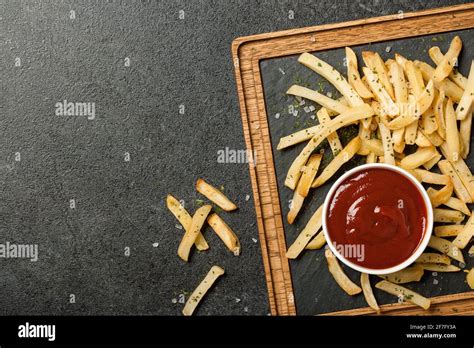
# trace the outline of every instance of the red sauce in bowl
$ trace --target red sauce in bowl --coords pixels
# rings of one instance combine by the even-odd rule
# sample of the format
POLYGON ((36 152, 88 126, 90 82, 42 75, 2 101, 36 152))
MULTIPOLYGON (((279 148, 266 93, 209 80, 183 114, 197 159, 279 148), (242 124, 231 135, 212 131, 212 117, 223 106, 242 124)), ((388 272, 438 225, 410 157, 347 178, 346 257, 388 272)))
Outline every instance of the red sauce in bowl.
POLYGON ((358 265, 372 269, 385 269, 401 264, 413 254, 422 240, 427 228, 427 210, 423 197, 418 188, 410 179, 395 171, 382 168, 367 168, 351 175, 341 182, 332 195, 327 210, 327 232, 337 250, 348 260, 358 265))

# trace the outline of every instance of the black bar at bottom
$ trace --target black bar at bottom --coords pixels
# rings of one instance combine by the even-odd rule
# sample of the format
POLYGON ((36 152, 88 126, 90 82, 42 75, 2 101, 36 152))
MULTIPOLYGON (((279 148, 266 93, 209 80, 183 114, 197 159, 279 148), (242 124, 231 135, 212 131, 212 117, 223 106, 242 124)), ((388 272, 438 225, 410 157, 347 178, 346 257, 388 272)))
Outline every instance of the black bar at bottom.
POLYGON ((225 343, 222 337, 226 337, 233 343, 270 344, 274 343, 285 344, 306 343, 313 344, 399 344, 412 343, 418 345, 457 345, 461 344, 472 347, 474 342, 474 317, 379 317, 258 317, 148 317, 109 316, 105 317, 89 316, 63 316, 59 317, 43 316, 0 316, 0 344, 2 348, 17 344, 86 344, 142 344, 164 342, 174 342, 184 344, 199 344, 225 343), (50 342, 47 338, 19 338, 19 332, 22 324, 25 329, 27 322, 31 330, 31 325, 55 325, 55 340, 50 342))

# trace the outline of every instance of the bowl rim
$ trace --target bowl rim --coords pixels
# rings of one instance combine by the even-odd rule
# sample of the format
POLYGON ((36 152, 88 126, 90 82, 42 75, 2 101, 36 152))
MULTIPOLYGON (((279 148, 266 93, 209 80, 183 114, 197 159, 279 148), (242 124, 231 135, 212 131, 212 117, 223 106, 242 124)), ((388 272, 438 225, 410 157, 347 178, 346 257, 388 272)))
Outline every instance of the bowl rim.
POLYGON ((323 233, 326 239, 329 248, 336 257, 347 266, 357 271, 369 274, 378 275, 393 273, 401 270, 412 264, 425 250, 432 235, 433 229, 433 209, 428 194, 420 182, 410 173, 402 168, 384 163, 371 163, 369 164, 363 164, 352 169, 341 175, 331 187, 327 194, 323 204, 322 219, 322 225, 323 233), (427 224, 425 233, 416 250, 404 261, 397 265, 388 268, 380 269, 373 269, 358 265, 350 261, 338 252, 331 239, 327 230, 327 215, 329 203, 335 191, 343 181, 353 174, 368 169, 387 169, 399 173, 411 181, 417 188, 423 198, 427 213, 427 224))

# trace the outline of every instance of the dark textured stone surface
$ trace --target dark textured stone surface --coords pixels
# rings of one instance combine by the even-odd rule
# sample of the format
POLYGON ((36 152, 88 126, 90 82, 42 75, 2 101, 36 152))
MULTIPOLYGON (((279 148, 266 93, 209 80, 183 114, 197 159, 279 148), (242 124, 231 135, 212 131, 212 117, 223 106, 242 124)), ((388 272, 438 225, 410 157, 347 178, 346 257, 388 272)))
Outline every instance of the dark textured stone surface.
POLYGON ((376 1, 372 2, 308 1, 168 1, 164 2, 144 1, 16 1, 0 0, 0 242, 38 243, 40 252, 38 263, 17 259, 0 259, 0 314, 179 314, 183 304, 171 302, 181 294, 191 291, 213 264, 220 264, 228 271, 200 307, 197 314, 243 314, 265 315, 269 310, 259 245, 252 241, 257 235, 254 207, 245 197, 251 190, 247 166, 243 164, 217 164, 217 151, 227 147, 238 151, 244 147, 230 51, 231 40, 239 36, 453 4, 464 1, 376 1), (211 247, 207 253, 193 253, 189 264, 182 263, 175 253, 183 231, 174 228, 176 221, 165 208, 164 199, 168 192, 185 201, 188 209, 194 212, 198 196, 193 189, 195 178, 203 176, 218 185, 225 184, 225 192, 241 207, 236 213, 222 215, 239 235, 242 243, 242 257, 234 258, 210 230, 204 231, 211 247), (96 118, 55 116, 55 103, 64 99, 75 102, 96 102, 96 118), (69 199, 76 199, 77 208, 69 209, 69 199), (69 294, 76 295, 76 304, 69 304, 69 294), (130 152, 131 162, 124 162, 124 152, 130 152), (131 67, 124 67, 125 56, 131 59, 131 67), (185 115, 179 113, 179 104, 185 105, 185 115), (15 161, 15 152, 21 152, 21 162, 15 161), (131 256, 124 256, 124 249, 131 247, 131 256), (15 67, 15 58, 21 58, 21 67, 15 67), (294 11, 294 19, 289 19, 289 10, 294 11), (179 18, 180 10, 184 10, 184 19, 179 18), (70 11, 75 11, 75 19, 70 18, 70 11))

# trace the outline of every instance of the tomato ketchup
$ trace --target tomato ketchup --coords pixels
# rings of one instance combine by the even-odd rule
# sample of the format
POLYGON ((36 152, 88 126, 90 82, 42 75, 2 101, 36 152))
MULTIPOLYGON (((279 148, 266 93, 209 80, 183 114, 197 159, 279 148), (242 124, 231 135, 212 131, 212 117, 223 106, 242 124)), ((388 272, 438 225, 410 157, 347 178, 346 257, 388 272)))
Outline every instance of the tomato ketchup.
POLYGON ((342 255, 350 261, 358 265, 372 269, 383 269, 393 267, 407 260, 415 251, 421 242, 427 228, 427 211, 422 194, 412 181, 400 173, 392 170, 381 168, 368 168, 353 174, 342 181, 334 191, 327 209, 327 232, 334 245, 339 247, 343 250, 358 250, 357 254, 342 255), (358 246, 352 249, 341 248, 345 246, 358 246))

